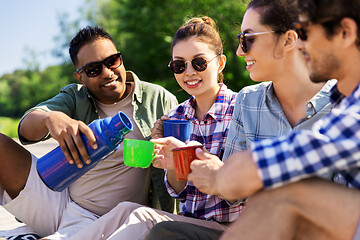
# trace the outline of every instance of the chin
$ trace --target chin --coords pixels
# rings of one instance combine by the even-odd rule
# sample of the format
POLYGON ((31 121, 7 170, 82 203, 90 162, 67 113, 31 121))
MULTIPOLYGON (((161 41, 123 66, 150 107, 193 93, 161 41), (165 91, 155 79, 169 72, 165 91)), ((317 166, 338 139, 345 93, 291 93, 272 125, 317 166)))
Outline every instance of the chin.
POLYGON ((327 77, 319 75, 313 74, 311 74, 310 77, 311 82, 316 83, 320 83, 327 82, 330 78, 331 80, 331 77, 327 77))

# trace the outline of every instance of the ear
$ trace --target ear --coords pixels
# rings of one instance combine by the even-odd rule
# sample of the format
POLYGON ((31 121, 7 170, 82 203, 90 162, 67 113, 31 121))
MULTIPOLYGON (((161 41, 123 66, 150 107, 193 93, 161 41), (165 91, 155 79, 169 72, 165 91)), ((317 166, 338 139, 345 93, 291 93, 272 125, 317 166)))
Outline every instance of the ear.
POLYGON ((343 41, 343 45, 344 47, 354 45, 352 44, 356 44, 358 36, 357 34, 358 30, 358 27, 356 22, 351 18, 343 18, 340 23, 341 27, 341 36, 343 41))
POLYGON ((85 88, 86 86, 86 85, 84 81, 83 82, 82 77, 80 73, 76 72, 73 73, 73 74, 76 79, 82 84, 84 85, 85 88))
POLYGON ((222 54, 221 53, 220 58, 218 72, 218 73, 222 72, 225 67, 226 63, 226 56, 222 54))
POLYGON ((287 50, 292 50, 296 47, 298 39, 298 36, 294 30, 289 30, 282 36, 284 37, 283 44, 284 48, 287 50))

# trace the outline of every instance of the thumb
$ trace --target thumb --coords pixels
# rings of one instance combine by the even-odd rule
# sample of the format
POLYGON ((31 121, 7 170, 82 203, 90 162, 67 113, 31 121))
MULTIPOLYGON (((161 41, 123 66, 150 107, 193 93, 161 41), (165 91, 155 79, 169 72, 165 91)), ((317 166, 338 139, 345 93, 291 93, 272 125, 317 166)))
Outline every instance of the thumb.
POLYGON ((205 148, 200 148, 200 147, 196 149, 196 155, 198 159, 202 160, 209 159, 212 155, 212 154, 208 152, 205 148))

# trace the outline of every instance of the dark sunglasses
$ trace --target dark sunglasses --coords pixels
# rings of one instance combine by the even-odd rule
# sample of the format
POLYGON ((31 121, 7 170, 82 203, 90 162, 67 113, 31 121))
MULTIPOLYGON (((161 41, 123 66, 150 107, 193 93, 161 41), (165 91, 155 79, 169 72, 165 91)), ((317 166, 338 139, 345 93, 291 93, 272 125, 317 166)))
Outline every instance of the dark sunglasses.
POLYGON ((255 40, 253 36, 261 35, 263 34, 272 33, 276 31, 266 31, 268 32, 263 32, 245 33, 241 33, 237 34, 237 35, 239 42, 240 45, 243 52, 246 53, 251 49, 251 47, 255 40))
POLYGON ((307 39, 307 37, 306 28, 312 25, 317 24, 321 24, 332 21, 335 19, 332 17, 326 17, 328 18, 321 19, 314 23, 310 21, 298 22, 293 23, 294 30, 295 30, 298 36, 302 41, 306 41, 307 39))
MULTIPOLYGON (((207 67, 208 66, 206 65, 218 56, 222 54, 218 54, 209 60, 206 60, 206 59, 202 57, 198 57, 191 60, 191 64, 194 69, 199 72, 205 71, 207 67)), ((180 74, 184 72, 187 66, 187 62, 189 61, 177 60, 172 60, 168 65, 168 66, 172 71, 175 74, 180 74)))
POLYGON ((108 68, 112 70, 117 68, 122 64, 122 60, 121 53, 119 52, 117 53, 112 55, 108 57, 101 61, 89 63, 82 67, 77 69, 76 71, 80 74, 83 70, 89 78, 95 77, 101 74, 103 69, 103 65, 108 68))

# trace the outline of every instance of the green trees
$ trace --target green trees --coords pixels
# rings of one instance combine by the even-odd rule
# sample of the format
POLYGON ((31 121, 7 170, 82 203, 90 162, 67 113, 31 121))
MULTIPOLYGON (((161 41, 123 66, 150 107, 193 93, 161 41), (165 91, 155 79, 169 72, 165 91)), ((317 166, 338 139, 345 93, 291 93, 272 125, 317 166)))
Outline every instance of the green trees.
POLYGON ((234 0, 219 1, 217 0, 174 0, 105 0, 97 2, 96 11, 92 11, 91 15, 96 23, 109 31, 112 35, 124 57, 125 65, 127 69, 135 71, 142 79, 160 84, 176 94, 180 102, 188 97, 185 92, 179 92, 181 88, 177 84, 172 73, 166 68, 171 58, 171 44, 173 36, 177 29, 188 19, 195 16, 202 16, 206 15, 213 18, 216 22, 224 43, 224 53, 227 57, 227 65, 224 71, 226 84, 235 91, 239 91, 242 87, 252 83, 248 76, 247 71, 244 71, 244 62, 239 59, 236 55, 236 50, 238 46, 238 41, 236 35, 240 30, 240 26, 245 8, 244 1, 234 0))
POLYGON ((54 52, 64 63, 60 65, 49 67, 42 71, 30 67, 32 63, 28 63, 30 70, 18 70, 13 73, 0 76, 0 116, 20 117, 26 110, 40 102, 53 96, 58 93, 61 87, 71 82, 76 82, 72 75, 74 68, 67 53, 69 41, 76 33, 84 21, 104 27, 113 37, 120 51, 122 52, 126 69, 136 72, 141 79, 159 84, 168 89, 177 96, 180 102, 189 97, 177 84, 172 73, 167 67, 171 57, 171 46, 172 38, 178 27, 191 17, 207 15, 213 18, 217 24, 224 44, 224 53, 227 57, 227 64, 224 72, 226 84, 234 91, 239 91, 242 87, 254 83, 249 79, 243 60, 236 56, 236 50, 239 44, 235 34, 240 33, 240 25, 245 8, 244 0, 227 0, 223 1, 213 0, 88 0, 82 9, 83 17, 71 23, 67 22, 66 15, 59 17, 59 24, 62 30, 56 40, 59 46, 54 52))
POLYGON ((11 74, 6 74, 0 77, 0 116, 15 117, 19 117, 23 115, 23 113, 31 107, 44 100, 52 97, 59 92, 60 88, 74 81, 72 77, 72 72, 67 71, 73 68, 71 65, 67 64, 56 66, 51 66, 42 71, 18 70, 11 74))

